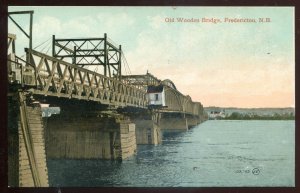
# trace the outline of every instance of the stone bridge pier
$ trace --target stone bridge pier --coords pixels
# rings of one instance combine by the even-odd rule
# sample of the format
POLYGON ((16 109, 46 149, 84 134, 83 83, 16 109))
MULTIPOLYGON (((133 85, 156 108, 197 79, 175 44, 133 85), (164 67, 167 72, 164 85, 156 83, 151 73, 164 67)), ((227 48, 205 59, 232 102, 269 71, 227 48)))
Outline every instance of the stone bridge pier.
POLYGON ((71 104, 64 105, 60 104, 61 109, 61 113, 57 115, 53 115, 49 118, 45 118, 46 129, 45 134, 47 158, 52 158, 88 159, 125 159, 132 155, 136 152, 136 142, 135 125, 128 117, 106 109, 96 108, 92 105, 87 106, 75 103, 77 105, 71 104), (90 106, 94 107, 89 109, 90 106))
POLYGON ((161 118, 161 127, 162 131, 170 132, 185 131, 199 124, 200 124, 200 118, 197 116, 182 113, 168 112, 163 112, 161 118))
POLYGON ((161 143, 162 141, 161 129, 160 125, 161 115, 160 111, 152 109, 153 110, 145 109, 141 109, 129 107, 125 107, 127 108, 118 109, 118 112, 125 115, 130 118, 131 122, 135 124, 136 142, 138 145, 141 144, 149 144, 156 145, 161 143))
POLYGON ((130 116, 133 123, 135 123, 136 131, 136 139, 137 144, 149 144, 156 145, 161 143, 162 142, 162 138, 160 124, 160 115, 162 115, 158 112, 148 112, 150 111, 138 114, 133 114, 130 116))
POLYGON ((189 129, 198 125, 201 123, 201 118, 199 116, 191 115, 186 115, 187 123, 188 123, 188 127, 189 129))

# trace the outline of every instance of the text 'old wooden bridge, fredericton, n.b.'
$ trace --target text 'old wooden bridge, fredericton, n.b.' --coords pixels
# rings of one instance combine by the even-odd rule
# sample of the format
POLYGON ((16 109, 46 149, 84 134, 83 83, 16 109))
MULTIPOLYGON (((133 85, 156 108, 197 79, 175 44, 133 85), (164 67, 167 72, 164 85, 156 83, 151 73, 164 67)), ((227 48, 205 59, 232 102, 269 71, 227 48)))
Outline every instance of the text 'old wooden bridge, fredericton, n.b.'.
POLYGON ((8 69, 8 128, 9 152, 8 159, 9 185, 16 187, 33 186, 37 187, 48 186, 47 158, 94 159, 125 159, 135 154, 137 144, 161 144, 162 132, 184 131, 203 122, 207 117, 200 102, 193 102, 191 98, 179 92, 173 82, 167 79, 162 81, 149 73, 142 75, 122 75, 122 68, 124 57, 121 46, 117 46, 104 34, 104 38, 58 39, 52 36, 52 56, 32 49, 32 21, 33 11, 8 12, 9 19, 29 38, 29 47, 25 48, 26 60, 16 54, 16 35, 9 32, 8 41, 7 65, 8 69), (30 30, 29 35, 13 18, 13 14, 30 14, 30 30), (89 70, 93 68, 98 70, 89 70))

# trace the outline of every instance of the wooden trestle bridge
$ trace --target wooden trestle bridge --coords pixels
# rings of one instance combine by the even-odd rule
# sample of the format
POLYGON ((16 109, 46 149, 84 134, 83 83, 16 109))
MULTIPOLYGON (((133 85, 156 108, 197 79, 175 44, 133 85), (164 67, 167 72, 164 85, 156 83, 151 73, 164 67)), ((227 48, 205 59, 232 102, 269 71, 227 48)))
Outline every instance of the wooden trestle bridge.
MULTIPOLYGON (((8 92, 9 110, 8 114, 9 122, 8 128, 9 138, 9 182, 11 186, 48 186, 47 167, 47 158, 62 158, 85 159, 97 158, 104 159, 125 159, 135 153, 137 144, 161 144, 162 131, 183 131, 204 121, 207 117, 200 102, 193 102, 190 97, 181 93, 171 80, 160 80, 148 72, 143 75, 122 75, 122 47, 114 45, 105 34, 103 38, 61 39, 52 38, 52 56, 37 51, 32 48, 31 32, 29 48, 25 48, 26 56, 25 60, 16 55, 15 48, 16 35, 8 34, 8 76, 9 86, 8 92), (60 114, 42 117, 42 112, 53 106, 61 108, 60 114), (100 69, 96 70, 87 69, 92 66, 100 69), (42 106, 48 103, 49 107, 42 106)), ((32 12, 22 12, 29 13, 32 17, 32 12)))

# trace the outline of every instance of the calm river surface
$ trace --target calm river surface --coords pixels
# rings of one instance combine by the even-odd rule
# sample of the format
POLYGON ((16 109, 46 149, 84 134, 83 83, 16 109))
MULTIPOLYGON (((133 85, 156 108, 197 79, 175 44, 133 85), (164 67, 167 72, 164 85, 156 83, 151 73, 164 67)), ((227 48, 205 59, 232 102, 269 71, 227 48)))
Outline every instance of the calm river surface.
POLYGON ((138 150, 136 155, 122 162, 98 160, 56 160, 52 159, 48 161, 49 182, 51 186, 62 187, 70 186, 93 187, 107 186, 114 187, 192 187, 257 186, 294 186, 295 151, 294 148, 295 121, 220 121, 207 121, 186 132, 165 135, 162 144, 157 146, 147 145, 138 145, 138 150))

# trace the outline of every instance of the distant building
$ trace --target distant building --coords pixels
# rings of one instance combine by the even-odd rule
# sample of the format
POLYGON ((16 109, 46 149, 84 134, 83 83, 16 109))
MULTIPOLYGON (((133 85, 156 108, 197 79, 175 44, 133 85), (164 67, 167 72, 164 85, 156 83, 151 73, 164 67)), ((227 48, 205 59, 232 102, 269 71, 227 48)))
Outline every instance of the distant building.
POLYGON ((157 107, 161 107, 166 106, 165 99, 165 93, 163 85, 158 85, 160 86, 148 86, 147 91, 147 95, 149 102, 148 106, 156 108, 157 107))
POLYGON ((210 119, 214 119, 212 120, 216 119, 225 118, 225 110, 221 111, 212 111, 208 114, 209 118, 210 119))

